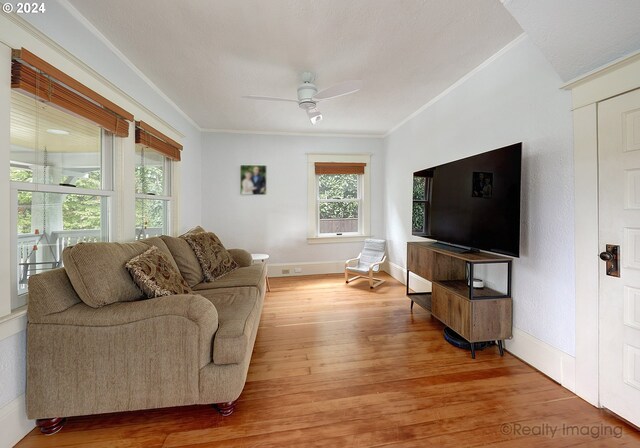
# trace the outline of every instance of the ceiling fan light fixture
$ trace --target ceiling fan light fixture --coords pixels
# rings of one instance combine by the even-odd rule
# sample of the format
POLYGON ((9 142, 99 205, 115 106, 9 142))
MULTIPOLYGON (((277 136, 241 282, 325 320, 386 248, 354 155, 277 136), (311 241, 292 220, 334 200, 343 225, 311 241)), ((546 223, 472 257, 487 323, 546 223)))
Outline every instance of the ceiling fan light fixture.
POLYGON ((314 125, 321 121, 323 117, 322 116, 321 112, 317 110, 309 110, 308 112, 308 116, 312 124, 314 125))

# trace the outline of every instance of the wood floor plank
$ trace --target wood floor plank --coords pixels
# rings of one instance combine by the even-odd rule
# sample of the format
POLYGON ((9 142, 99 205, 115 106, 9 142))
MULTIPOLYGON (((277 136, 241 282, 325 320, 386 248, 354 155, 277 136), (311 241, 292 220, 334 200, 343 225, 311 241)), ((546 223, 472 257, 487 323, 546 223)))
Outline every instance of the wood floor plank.
POLYGON ((271 278, 271 292, 267 295, 247 381, 234 415, 223 418, 206 405, 70 418, 61 432, 48 438, 34 430, 19 443, 19 447, 275 447, 361 447, 490 446, 507 447, 640 446, 640 433, 608 413, 598 410, 510 354, 500 357, 495 346, 478 352, 474 361, 467 352, 450 346, 442 337, 443 325, 417 306, 411 314, 403 285, 386 276, 387 282, 371 292, 366 282, 345 285, 341 275, 271 278))

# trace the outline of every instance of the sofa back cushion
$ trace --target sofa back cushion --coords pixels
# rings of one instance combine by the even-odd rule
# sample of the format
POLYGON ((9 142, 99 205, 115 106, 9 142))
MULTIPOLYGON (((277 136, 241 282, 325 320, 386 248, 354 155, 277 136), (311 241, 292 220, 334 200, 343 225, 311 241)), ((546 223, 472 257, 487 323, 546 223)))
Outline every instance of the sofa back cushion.
POLYGON ((157 237, 152 237, 140 240, 142 242, 148 245, 148 247, 156 246, 161 252, 168 256, 169 260, 176 270, 180 270, 171 252, 168 247, 164 241, 160 236, 155 236, 157 237))
POLYGON ((81 302, 81 300, 72 286, 64 268, 56 268, 58 269, 49 270, 30 276, 28 281, 29 291, 29 302, 27 310, 29 322, 39 322, 48 315, 62 312, 71 307, 81 302))
POLYGON ((149 246, 141 242, 123 243, 105 242, 97 243, 80 243, 74 246, 68 247, 63 251, 63 260, 66 272, 77 294, 87 305, 96 308, 113 303, 138 300, 144 297, 143 293, 134 282, 125 266, 129 260, 147 250, 149 246))
POLYGON ((194 252, 186 240, 179 237, 175 237, 163 235, 161 238, 163 240, 170 251, 177 266, 183 277, 189 286, 192 287, 200 283, 204 280, 204 275, 202 269, 194 252))

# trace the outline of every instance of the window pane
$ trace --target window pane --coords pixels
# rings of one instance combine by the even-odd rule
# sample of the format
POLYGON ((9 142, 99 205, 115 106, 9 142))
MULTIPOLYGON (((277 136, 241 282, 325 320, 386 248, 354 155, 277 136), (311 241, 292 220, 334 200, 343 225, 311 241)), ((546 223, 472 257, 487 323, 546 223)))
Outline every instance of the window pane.
POLYGON ((150 149, 146 149, 141 145, 136 145, 136 193, 160 195, 164 196, 168 194, 165 170, 166 164, 166 157, 158 152, 150 149))
POLYGON ((323 202, 319 204, 319 210, 320 226, 319 233, 347 233, 358 232, 358 227, 359 201, 349 201, 347 202, 323 202))
POLYGON ((85 188, 100 189, 102 184, 101 174, 102 170, 102 129, 95 124, 53 107, 46 103, 16 92, 12 90, 11 99, 10 151, 11 180, 16 181, 69 185, 75 186, 84 179, 85 188))
POLYGON ((417 234, 422 234, 426 233, 425 224, 425 214, 426 204, 423 202, 413 202, 412 223, 412 233, 417 234))
POLYGON ((168 233, 167 225, 168 207, 168 201, 164 200, 136 199, 136 239, 143 239, 168 233))
POLYGON ((75 194, 49 193, 18 191, 17 227, 17 240, 18 294, 27 293, 27 283, 29 276, 42 271, 62 266, 61 252, 65 247, 82 242, 102 241, 107 233, 102 224, 106 208, 106 199, 98 196, 75 194))
POLYGON ((426 178, 422 177, 414 176, 413 179, 413 200, 425 200, 426 184, 426 178))
POLYGON ((358 174, 350 174, 328 175, 324 174, 318 176, 319 199, 358 199, 358 174))

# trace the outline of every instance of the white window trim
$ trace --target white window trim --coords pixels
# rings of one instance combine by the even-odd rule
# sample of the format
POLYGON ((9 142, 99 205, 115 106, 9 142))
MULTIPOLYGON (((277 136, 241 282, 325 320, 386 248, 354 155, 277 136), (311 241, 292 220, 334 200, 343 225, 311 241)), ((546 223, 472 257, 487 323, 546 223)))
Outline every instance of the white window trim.
POLYGON ((307 154, 308 168, 308 229, 307 242, 310 244, 318 244, 362 241, 370 237, 370 214, 371 204, 370 167, 371 154, 307 154), (366 163, 364 175, 362 175, 362 181, 361 204, 360 215, 362 232, 357 234, 351 233, 343 235, 318 235, 318 206, 317 183, 315 171, 315 162, 366 163))

